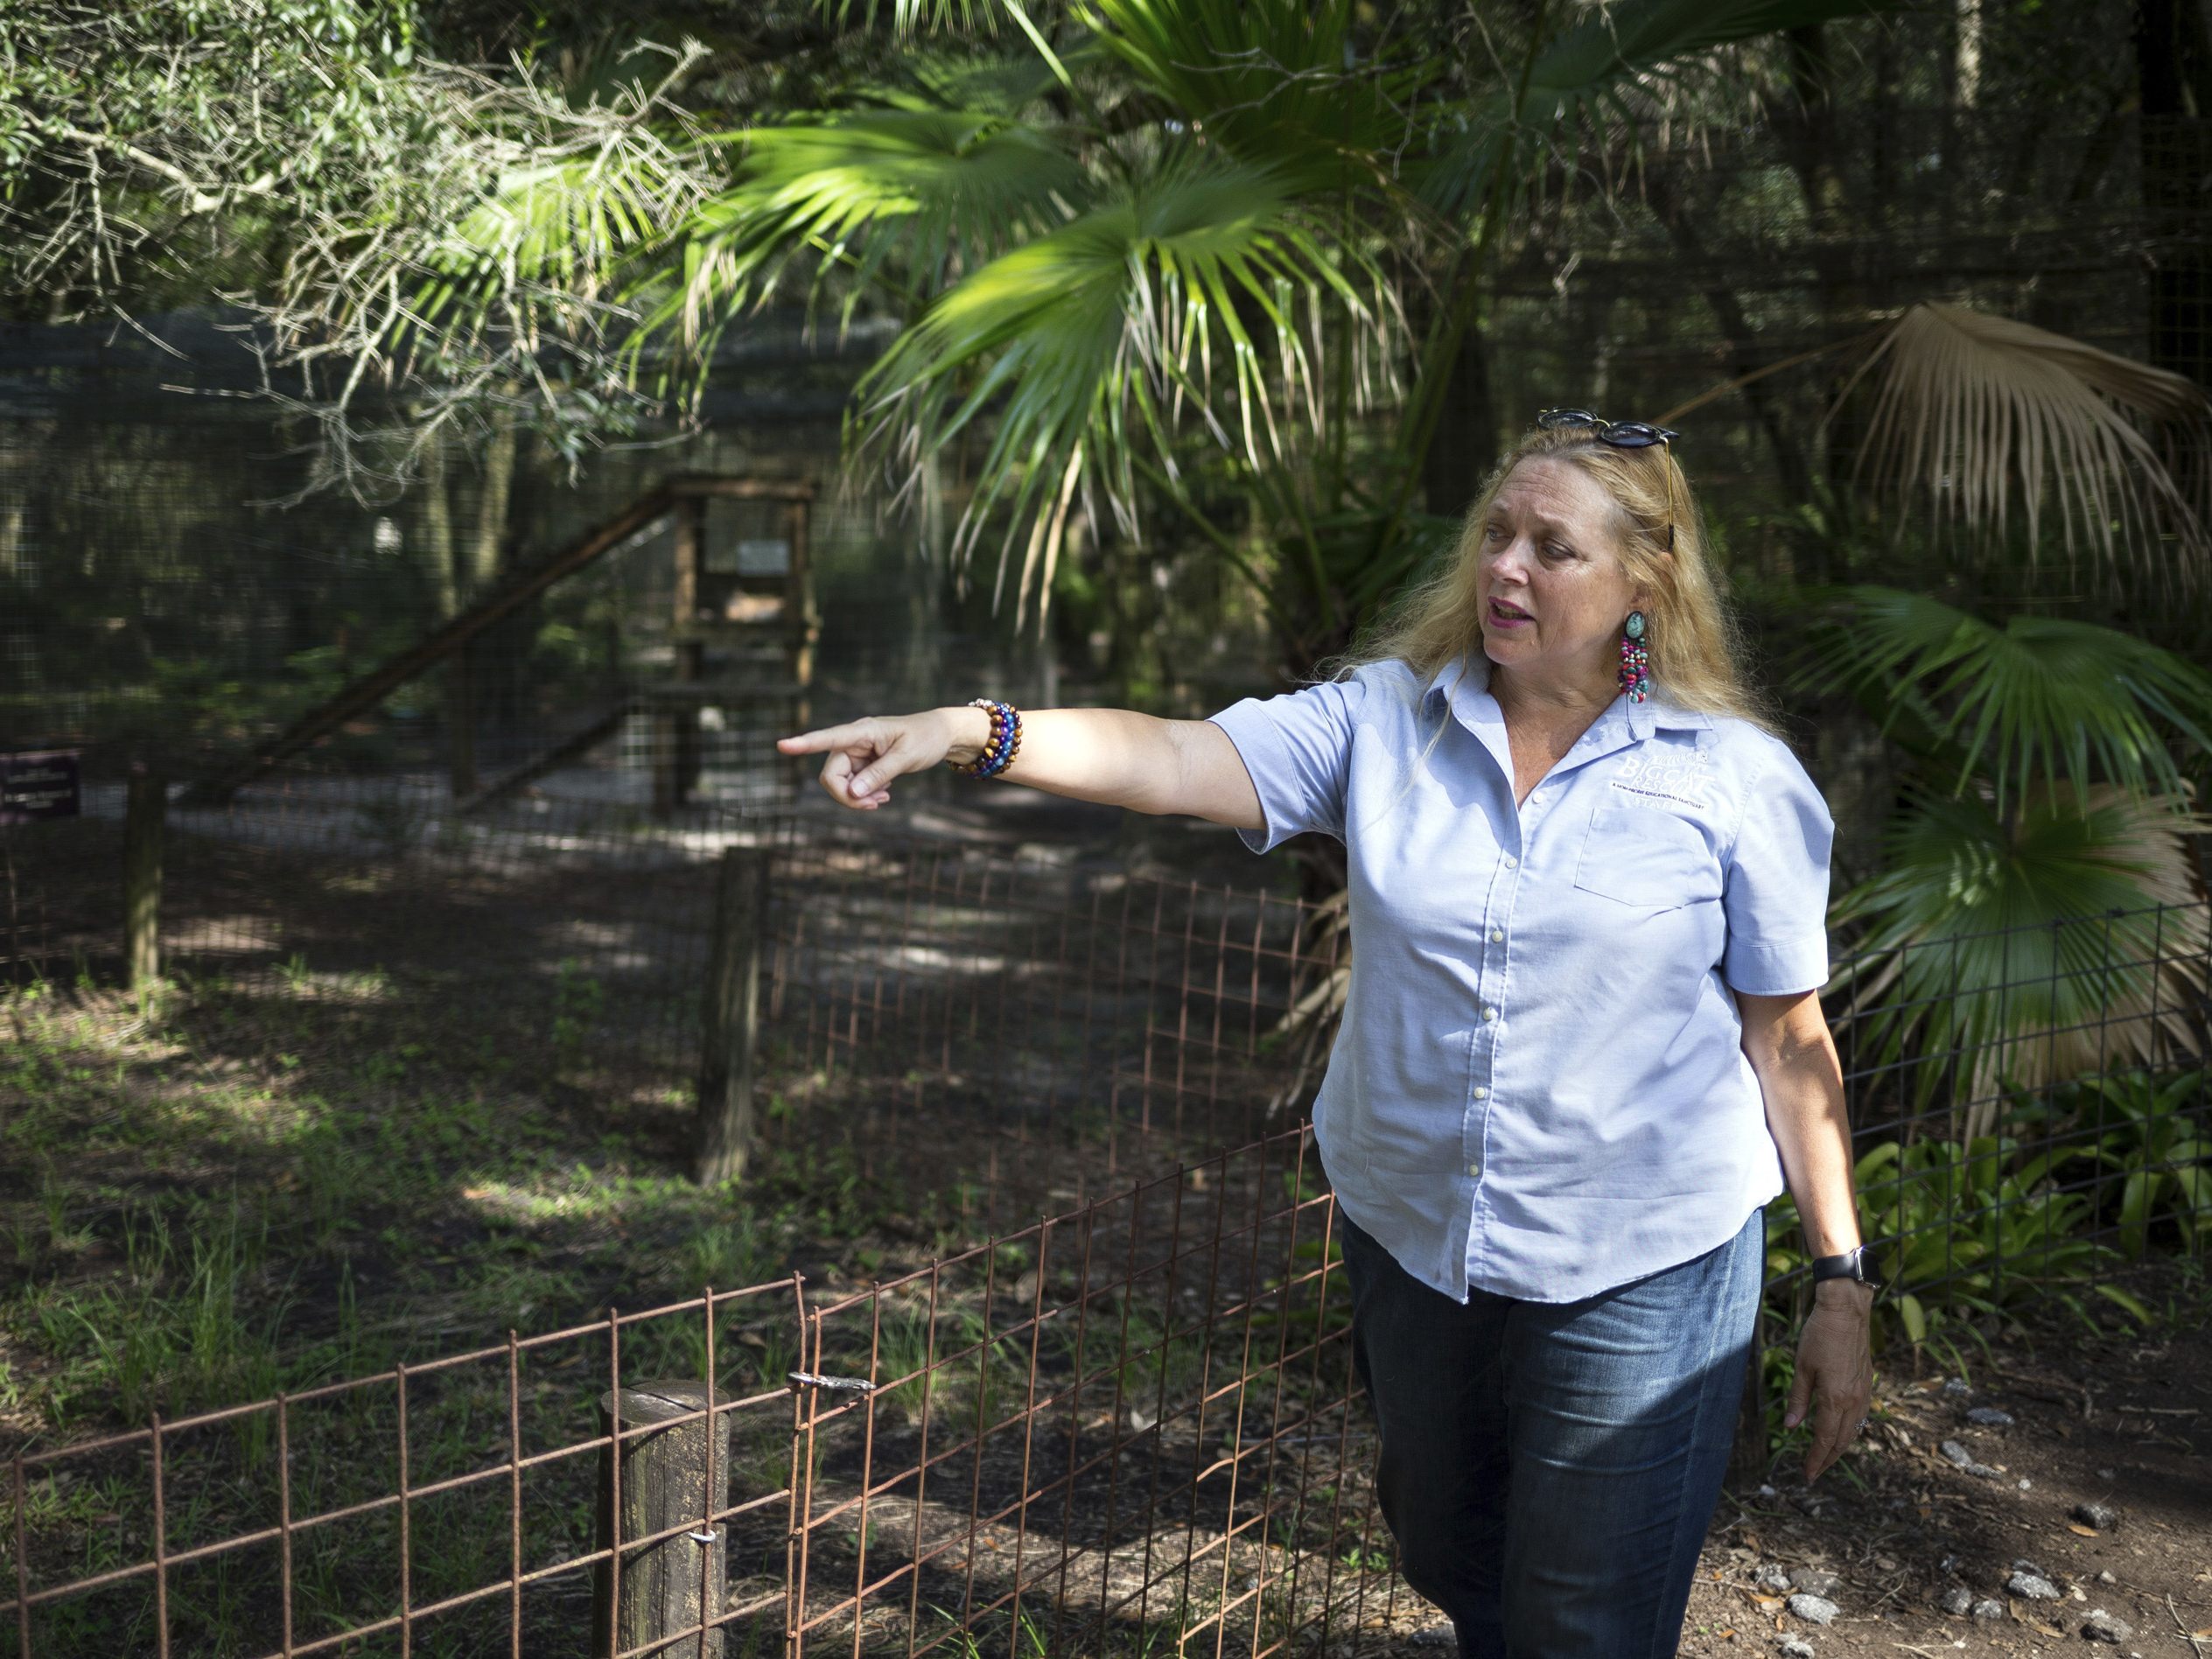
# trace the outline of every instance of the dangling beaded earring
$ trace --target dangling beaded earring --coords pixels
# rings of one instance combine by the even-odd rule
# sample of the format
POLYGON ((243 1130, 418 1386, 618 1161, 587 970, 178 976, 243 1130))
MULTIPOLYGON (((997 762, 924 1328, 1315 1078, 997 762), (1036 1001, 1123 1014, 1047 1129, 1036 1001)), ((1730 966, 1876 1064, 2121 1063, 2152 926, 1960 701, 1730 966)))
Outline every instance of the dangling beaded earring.
POLYGON ((1620 688, 1631 703, 1641 704, 1647 699, 1649 683, 1646 619, 1641 611, 1630 611, 1624 623, 1620 645, 1620 688))

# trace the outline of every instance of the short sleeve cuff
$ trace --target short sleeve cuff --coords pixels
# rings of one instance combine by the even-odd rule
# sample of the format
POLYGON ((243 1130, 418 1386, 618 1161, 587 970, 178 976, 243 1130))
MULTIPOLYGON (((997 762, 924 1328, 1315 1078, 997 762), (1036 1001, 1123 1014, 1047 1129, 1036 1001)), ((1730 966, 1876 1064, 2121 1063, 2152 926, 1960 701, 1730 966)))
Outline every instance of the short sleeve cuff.
POLYGON ((1264 830, 1237 830, 1238 839, 1253 853, 1264 853, 1299 831, 1291 804, 1279 797, 1271 798, 1270 783, 1292 775, 1292 759, 1288 748, 1261 698, 1246 698, 1208 718, 1229 737, 1254 785, 1265 822, 1264 830))
POLYGON ((1724 975, 1730 987, 1740 993, 1758 996, 1794 995, 1823 988, 1830 976, 1826 935, 1814 934, 1781 944, 1760 945, 1731 942, 1723 962, 1724 975))

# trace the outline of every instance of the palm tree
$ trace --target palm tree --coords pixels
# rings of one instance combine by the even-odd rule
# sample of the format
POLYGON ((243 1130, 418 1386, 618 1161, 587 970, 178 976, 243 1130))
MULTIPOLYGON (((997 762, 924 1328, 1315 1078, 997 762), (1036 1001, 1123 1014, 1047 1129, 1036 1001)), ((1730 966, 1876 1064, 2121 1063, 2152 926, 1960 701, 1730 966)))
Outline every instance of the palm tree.
POLYGON ((2021 614, 1999 627, 1930 598, 1863 586, 1836 596, 1802 653, 1801 688, 1857 699, 1908 758, 1908 784, 1888 832, 1885 869, 1838 897, 1831 918, 1852 944, 1830 992, 1848 996, 1843 1022, 1863 1021, 1872 1061, 1908 1073, 1922 1107, 1950 1081, 1958 1133, 1969 1141, 1992 1129, 2007 1086, 2033 1088, 2083 1073, 2194 1052, 2212 948, 2204 891, 2190 838, 2212 826, 2193 810, 2194 788, 2172 753, 2176 741, 2201 757, 2212 748, 2212 676, 2119 631, 2072 620, 2021 614))
POLYGON ((1157 505, 1253 584, 1294 669, 1323 656, 1401 587, 1451 531, 1415 507, 1424 456, 1462 337, 1480 320, 1486 270, 1512 230, 1530 181, 1577 145, 1618 146, 1638 111, 1712 69, 1720 49, 1784 28, 1887 10, 1892 0, 1634 0, 1570 12, 1541 0, 1525 30, 1505 25, 1476 63, 1414 10, 1372 29, 1351 0, 1083 0, 1051 25, 1008 0, 995 10, 945 0, 895 0, 898 24, 941 31, 900 84, 864 87, 848 102, 730 134, 736 182, 692 214, 653 299, 637 361, 669 348, 695 364, 718 332, 776 296, 796 290, 848 319, 862 306, 888 306, 905 326, 860 387, 849 430, 855 455, 887 463, 907 490, 947 453, 970 453, 976 480, 952 542, 962 569, 995 542, 994 591, 1041 621, 1073 525, 1110 518, 1129 532, 1157 505), (948 38, 988 17, 1016 50, 990 56, 948 38), (1242 522, 1222 522, 1198 485, 1208 469, 1243 506, 1242 522))
MULTIPOLYGON (((1914 1100, 1923 1108, 1948 1080, 1967 1138, 1989 1131, 2007 1085, 2034 1088, 2086 1071, 2193 1052, 2202 1040, 2190 1013, 2205 995, 2212 931, 2192 838, 2208 830, 2177 749, 2202 773, 2212 740, 2212 676, 2124 632, 2063 617, 2020 613, 2000 626, 1931 597, 1866 585, 1804 598, 1810 621, 1798 652, 1797 690, 1855 700, 1903 756, 1906 784, 1887 830, 1884 869, 1838 897, 1830 919, 1852 948, 1831 991, 1847 996, 1844 1021, 1863 1025, 1873 1061, 1909 1072, 1914 1100)), ((1954 570, 1996 555, 2038 558, 2055 518, 2062 557, 2109 594, 2133 578, 2162 596, 2202 593, 2208 551, 2203 458, 2212 418, 2204 392, 2186 379, 2023 324, 1950 304, 1921 303, 1869 333, 1791 360, 1855 350, 1862 358, 1844 391, 1864 385, 1872 405, 1856 465, 1878 497, 1925 506, 1954 570)))

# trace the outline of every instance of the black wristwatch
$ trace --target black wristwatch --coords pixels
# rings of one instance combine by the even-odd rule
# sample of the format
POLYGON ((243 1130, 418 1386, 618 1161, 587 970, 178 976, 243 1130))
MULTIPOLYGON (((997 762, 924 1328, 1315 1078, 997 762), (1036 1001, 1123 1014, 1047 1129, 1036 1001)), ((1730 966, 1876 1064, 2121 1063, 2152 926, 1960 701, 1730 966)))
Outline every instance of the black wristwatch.
POLYGON ((1865 1284, 1878 1292, 1880 1287, 1878 1257, 1872 1246, 1864 1244, 1841 1254, 1814 1258, 1811 1264, 1811 1278, 1816 1284, 1830 1279, 1844 1279, 1865 1284))

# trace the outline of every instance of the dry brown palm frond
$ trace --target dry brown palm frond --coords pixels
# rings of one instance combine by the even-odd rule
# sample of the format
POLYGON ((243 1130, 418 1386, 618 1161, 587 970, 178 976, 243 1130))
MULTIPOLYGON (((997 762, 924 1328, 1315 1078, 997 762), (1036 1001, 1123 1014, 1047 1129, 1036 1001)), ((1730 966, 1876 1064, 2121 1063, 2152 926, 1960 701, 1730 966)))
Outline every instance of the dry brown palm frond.
POLYGON ((1888 328, 1844 389, 1873 374, 1873 406, 1857 471, 1877 493, 1928 495, 1939 516, 1961 521, 1974 533, 2001 536, 2016 493, 2021 500, 2030 548, 2036 544, 2046 496, 2054 503, 2069 559, 2081 542, 2106 565, 2161 555, 2184 584, 2202 579, 2207 548, 2204 447, 2212 438, 2212 404, 2189 380, 2026 324, 1953 304, 1926 302, 1910 307, 1888 328), (2163 456, 2183 445, 2200 452, 2180 483, 2163 456))

